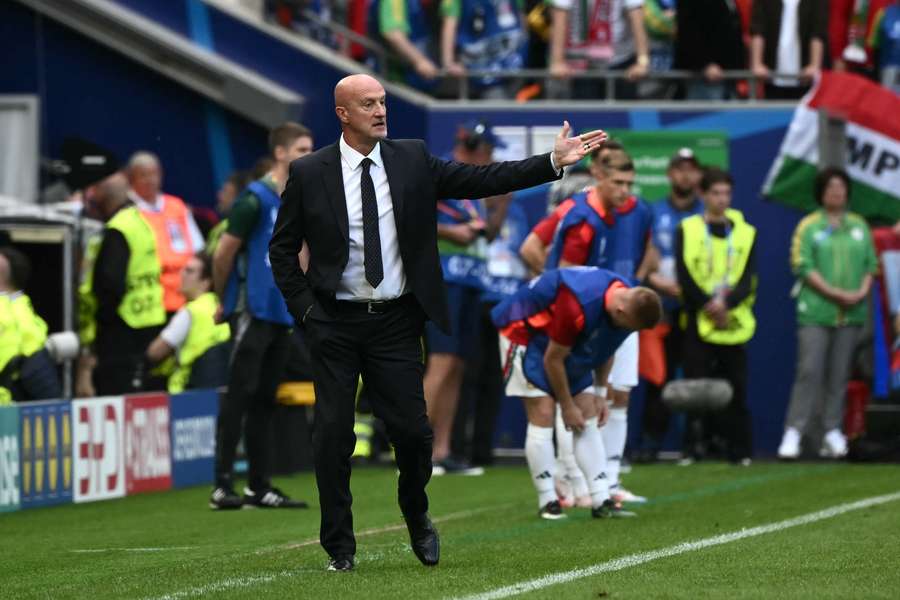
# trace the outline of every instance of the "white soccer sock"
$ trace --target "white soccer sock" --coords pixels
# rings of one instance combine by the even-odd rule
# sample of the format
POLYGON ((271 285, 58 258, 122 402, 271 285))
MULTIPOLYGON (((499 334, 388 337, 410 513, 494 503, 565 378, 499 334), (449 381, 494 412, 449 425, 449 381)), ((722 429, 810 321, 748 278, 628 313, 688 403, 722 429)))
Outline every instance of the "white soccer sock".
POLYGON ((600 506, 609 496, 608 479, 606 471, 607 464, 603 441, 598 424, 598 419, 595 417, 585 420, 585 427, 580 433, 576 433, 574 437, 574 452, 579 466, 586 478, 594 508, 600 506))
POLYGON ((607 470, 609 487, 613 488, 619 485, 619 476, 621 465, 621 460, 625 449, 627 434, 627 408, 611 408, 609 412, 609 419, 601 431, 607 458, 607 470))
POLYGON ((553 427, 541 427, 528 423, 525 445, 525 452, 528 465, 538 496, 538 503, 540 508, 552 501, 558 500, 554 484, 554 475, 556 467, 553 444, 553 427))
POLYGON ((584 475, 579 467, 574 454, 573 433, 565 428, 561 410, 557 407, 555 427, 557 443, 557 454, 558 464, 571 487, 574 498, 585 496, 589 493, 588 486, 584 475))

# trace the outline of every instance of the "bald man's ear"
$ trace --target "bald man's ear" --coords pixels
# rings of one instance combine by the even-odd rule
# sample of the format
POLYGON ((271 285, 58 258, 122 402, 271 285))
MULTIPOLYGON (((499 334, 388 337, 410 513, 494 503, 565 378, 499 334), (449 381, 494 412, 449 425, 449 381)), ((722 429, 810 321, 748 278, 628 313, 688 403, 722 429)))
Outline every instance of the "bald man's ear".
POLYGON ((335 109, 336 114, 341 122, 345 123, 349 122, 349 117, 346 108, 342 106, 336 106, 335 109))

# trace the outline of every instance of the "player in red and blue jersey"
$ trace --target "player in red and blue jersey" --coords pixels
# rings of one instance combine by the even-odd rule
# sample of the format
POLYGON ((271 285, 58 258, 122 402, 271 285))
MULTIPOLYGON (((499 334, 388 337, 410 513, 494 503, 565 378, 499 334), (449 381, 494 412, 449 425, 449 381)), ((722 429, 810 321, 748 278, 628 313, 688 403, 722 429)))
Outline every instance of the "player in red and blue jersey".
POLYGON ((592 267, 574 267, 549 270, 492 310, 493 321, 500 331, 507 395, 523 397, 529 422, 526 438, 526 457, 538 495, 539 515, 547 520, 564 517, 554 483, 556 464, 553 443, 554 414, 558 402, 565 427, 574 431, 574 457, 587 482, 593 517, 633 516, 610 499, 603 439, 599 429, 606 419, 607 410, 606 399, 593 395, 594 383, 605 384, 611 358, 622 341, 636 330, 655 326, 661 315, 661 303, 656 293, 646 288, 632 286, 629 280, 610 271, 592 267))
MULTIPOLYGON (((652 270, 656 255, 652 250, 651 235, 653 216, 650 206, 631 194, 635 173, 632 160, 621 146, 607 143, 593 158, 591 172, 597 182, 596 186, 574 196, 560 205, 545 221, 535 227, 523 246, 522 254, 527 260, 546 253, 546 267, 586 265, 608 268, 620 275, 641 280, 652 270), (536 246, 545 243, 550 247, 544 252, 536 246), (548 240, 547 235, 552 228, 552 239, 548 240)), ((617 352, 609 378, 613 401, 609 422, 603 429, 603 437, 607 448, 608 470, 613 498, 618 501, 643 502, 644 498, 634 495, 620 485, 619 476, 627 434, 627 409, 631 389, 638 384, 638 337, 636 333, 627 338, 617 352)), ((583 498, 584 486, 578 474, 565 432, 558 422, 557 435, 560 440, 560 459, 566 466, 576 499, 583 498)), ((605 388, 598 393, 606 394, 605 388)))

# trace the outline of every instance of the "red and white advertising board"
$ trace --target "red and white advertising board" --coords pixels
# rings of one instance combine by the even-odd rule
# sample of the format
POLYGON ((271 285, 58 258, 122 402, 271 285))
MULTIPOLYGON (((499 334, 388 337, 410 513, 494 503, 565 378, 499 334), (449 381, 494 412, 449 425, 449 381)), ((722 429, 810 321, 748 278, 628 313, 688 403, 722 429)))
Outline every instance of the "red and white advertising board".
POLYGON ((72 401, 74 475, 73 498, 75 503, 122 497, 125 493, 124 452, 124 402, 122 397, 103 397, 77 400, 72 401))

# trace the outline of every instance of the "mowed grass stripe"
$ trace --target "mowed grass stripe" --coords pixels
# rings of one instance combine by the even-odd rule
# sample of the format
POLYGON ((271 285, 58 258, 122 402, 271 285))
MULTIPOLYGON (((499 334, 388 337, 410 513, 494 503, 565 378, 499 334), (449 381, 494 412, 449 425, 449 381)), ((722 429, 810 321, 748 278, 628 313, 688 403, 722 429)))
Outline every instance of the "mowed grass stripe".
POLYGON ((622 570, 660 559, 679 555, 762 535, 773 533, 836 517, 846 513, 900 500, 900 492, 895 492, 833 507, 781 521, 680 544, 647 552, 629 555, 584 568, 556 573, 477 594, 456 597, 452 600, 497 600, 527 593, 605 573, 622 570))
MULTIPOLYGON (((674 498, 640 509, 641 519, 598 523, 585 511, 573 511, 569 519, 551 524, 537 519, 532 490, 525 468, 494 468, 484 478, 438 479, 430 486, 435 517, 482 511, 468 518, 451 519, 442 529, 445 552, 440 568, 423 569, 411 552, 395 503, 396 479, 389 470, 363 470, 353 479, 359 530, 373 532, 360 542, 358 570, 353 576, 340 578, 324 572, 325 556, 317 544, 261 555, 257 551, 313 538, 318 528, 318 511, 239 511, 222 515, 205 510, 206 489, 200 488, 95 504, 25 512, 0 517, 0 537, 9 542, 0 547, 0 587, 16 597, 82 598, 88 590, 93 598, 158 597, 176 593, 182 598, 217 584, 226 585, 214 595, 232 598, 285 597, 386 598, 440 598, 495 589, 519 580, 550 574, 560 566, 581 567, 754 525, 758 525, 896 489, 896 467, 809 465, 802 466, 759 463, 748 470, 710 463, 684 468, 665 465, 640 467, 625 482, 655 499, 674 498), (128 548, 196 545, 200 548, 176 552, 71 554, 69 548, 128 548)), ((305 475, 277 481, 287 489, 310 486, 313 478, 305 475)))

